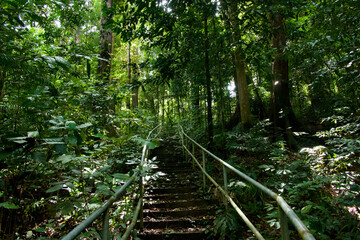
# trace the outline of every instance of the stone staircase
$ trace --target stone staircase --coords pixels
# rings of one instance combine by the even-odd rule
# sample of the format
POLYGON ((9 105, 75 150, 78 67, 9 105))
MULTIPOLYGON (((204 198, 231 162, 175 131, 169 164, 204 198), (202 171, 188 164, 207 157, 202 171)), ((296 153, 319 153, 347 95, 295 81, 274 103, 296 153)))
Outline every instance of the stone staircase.
POLYGON ((198 170, 194 170, 191 163, 184 160, 179 147, 173 145, 171 146, 167 145, 166 147, 159 147, 153 151, 152 156, 157 158, 151 164, 151 170, 145 184, 144 207, 144 229, 140 230, 137 235, 139 239, 149 239, 153 240, 162 239, 195 239, 199 240, 204 239, 211 239, 208 234, 215 218, 216 205, 210 200, 205 200, 203 192, 201 188, 201 183, 198 170))

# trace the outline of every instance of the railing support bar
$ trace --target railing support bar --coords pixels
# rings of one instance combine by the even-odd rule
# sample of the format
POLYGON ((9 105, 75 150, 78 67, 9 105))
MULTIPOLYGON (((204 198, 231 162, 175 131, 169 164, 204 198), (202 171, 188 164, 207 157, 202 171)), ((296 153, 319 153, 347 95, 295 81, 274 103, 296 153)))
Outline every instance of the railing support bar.
MULTIPOLYGON (((204 151, 202 151, 202 161, 203 159, 202 164, 204 165, 202 165, 204 170, 206 171, 206 156, 204 151)), ((206 191, 206 178, 205 173, 201 174, 203 175, 203 190, 205 194, 206 191)))
MULTIPOLYGON (((223 182, 224 190, 227 194, 228 192, 228 190, 227 185, 228 187, 227 171, 226 167, 223 165, 222 164, 223 172, 223 182)), ((228 202, 225 198, 224 203, 225 206, 227 212, 228 209, 228 202)))
POLYGON ((77 226, 63 238, 61 239, 64 240, 71 240, 75 238, 88 226, 103 213, 121 196, 126 192, 126 188, 130 185, 131 185, 134 180, 137 176, 139 172, 137 172, 115 193, 115 196, 113 196, 104 204, 98 209, 94 212, 86 219, 77 226))
POLYGON ((224 190, 227 192, 228 189, 227 188, 228 184, 227 171, 226 167, 223 165, 222 164, 223 172, 223 178, 224 190))
MULTIPOLYGON (((202 150, 226 167, 238 175, 245 180, 252 184, 259 189, 277 201, 277 202, 289 220, 295 227, 302 239, 307 240, 315 240, 314 236, 310 232, 304 224, 290 207, 281 196, 278 195, 274 192, 237 169, 232 166, 212 153, 210 152, 194 140, 187 135, 184 131, 180 125, 180 131, 184 139, 198 146, 202 150)), ((186 151, 191 155, 191 152, 186 147, 186 151)), ((209 177, 207 173, 205 174, 209 177)), ((199 167, 201 168, 201 164, 199 167)), ((194 159, 194 156, 190 156, 193 157, 194 159)))
POLYGON ((282 240, 290 240, 288 224, 288 219, 285 213, 281 207, 281 206, 278 205, 280 221, 280 225, 281 237, 282 240))
MULTIPOLYGON (((98 218, 103 214, 104 214, 102 234, 102 239, 109 239, 109 209, 115 201, 117 201, 126 191, 127 187, 131 185, 139 175, 140 169, 137 169, 134 175, 130 177, 130 178, 126 183, 122 185, 118 191, 107 201, 99 208, 93 212, 90 216, 79 224, 71 231, 61 239, 64 240, 72 240, 81 234, 81 232, 85 230, 94 220, 98 218)), ((144 191, 143 182, 143 178, 144 177, 140 176, 140 186, 139 184, 140 192, 140 199, 138 205, 134 214, 133 220, 130 226, 130 232, 134 228, 138 216, 141 216, 140 222, 140 226, 143 227, 143 197, 144 191), (140 210, 142 212, 139 214, 140 210)), ((143 148, 141 160, 139 167, 143 167, 144 161, 148 159, 149 154, 149 150, 145 144, 143 148)), ((149 139, 154 130, 158 128, 162 124, 160 124, 152 130, 149 134, 147 138, 149 139)), ((182 140, 185 141, 184 136, 182 136, 182 140)))
MULTIPOLYGON (((143 203, 142 201, 140 208, 139 215, 139 219, 140 223, 139 227, 141 230, 144 228, 144 224, 143 217, 144 219, 143 215, 144 217, 143 210, 143 203)), ((143 177, 140 177, 139 187, 140 189, 140 199, 143 199, 144 194, 144 190, 143 177)))
POLYGON ((185 157, 187 157, 184 149, 184 143, 185 145, 184 140, 184 138, 183 133, 182 135, 180 131, 180 135, 182 146, 182 151, 183 157, 187 158, 185 157))
POLYGON ((202 167, 200 163, 199 163, 194 155, 193 156, 189 149, 185 148, 185 149, 193 160, 198 166, 201 170, 212 183, 223 193, 225 197, 230 203, 234 208, 243 220, 245 223, 259 240, 265 240, 260 233, 250 221, 242 211, 236 204, 228 194, 202 167))
MULTIPOLYGON (((195 145, 193 142, 192 147, 192 153, 195 157, 195 145)), ((192 161, 193 168, 195 171, 195 162, 193 158, 192 161)))
POLYGON ((136 224, 137 219, 140 211, 141 205, 143 204, 143 200, 141 197, 139 200, 133 216, 131 223, 124 234, 121 239, 123 240, 127 240, 130 235, 136 224))
POLYGON ((107 209, 104 214, 104 217, 102 227, 103 225, 102 234, 102 240, 108 240, 109 238, 109 209, 107 209))

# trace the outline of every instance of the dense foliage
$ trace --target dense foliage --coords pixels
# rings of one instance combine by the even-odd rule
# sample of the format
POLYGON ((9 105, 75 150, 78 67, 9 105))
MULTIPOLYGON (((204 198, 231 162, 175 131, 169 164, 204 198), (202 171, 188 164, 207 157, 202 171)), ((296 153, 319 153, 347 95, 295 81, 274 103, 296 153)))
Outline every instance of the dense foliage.
MULTIPOLYGON (((0 238, 13 239, 59 238, 87 216, 106 199, 128 178, 130 169, 138 163, 142 140, 150 129, 159 123, 181 123, 197 139, 241 169, 285 195, 317 239, 355 239, 359 236, 360 178, 359 61, 359 18, 360 2, 355 0, 310 1, 270 0, 253 1, 215 0, 155 0, 1 0, 0 9, 0 226, 0 238)), ((265 206, 268 237, 275 237, 274 229, 277 225, 275 210, 255 197, 252 187, 233 178, 229 187, 252 216, 261 215, 260 209, 265 206)), ((222 212, 215 223, 215 233, 238 229, 238 219, 230 212, 222 212)), ((121 221, 113 222, 113 232, 122 232, 131 211, 130 197, 119 203, 114 216, 121 216, 121 221)), ((96 223, 88 234, 97 234, 96 223)), ((210 171, 216 171, 216 166, 208 165, 210 171)), ((229 232, 229 237, 237 235, 229 232)))

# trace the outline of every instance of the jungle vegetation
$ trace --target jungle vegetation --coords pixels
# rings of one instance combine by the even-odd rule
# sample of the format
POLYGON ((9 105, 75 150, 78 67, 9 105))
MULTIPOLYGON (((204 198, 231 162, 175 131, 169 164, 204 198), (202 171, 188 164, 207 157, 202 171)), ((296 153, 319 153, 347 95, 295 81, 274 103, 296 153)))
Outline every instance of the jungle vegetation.
MULTIPOLYGON (((267 186, 282 194, 317 239, 359 239, 360 189, 360 1, 349 0, 122 0, 0 0, 0 239, 58 239, 84 219, 113 193, 113 189, 129 176, 132 165, 137 163, 147 132, 160 123, 174 127, 179 123, 197 140, 219 155, 267 186)), ((250 211, 253 216, 261 215, 267 219, 262 227, 271 237, 277 228, 276 209, 270 206, 261 206, 251 187, 232 178, 229 188, 250 211)), ((118 222, 112 222, 113 231, 124 231, 127 220, 131 219, 130 198, 118 204, 118 222)), ((207 166, 216 174, 217 166, 207 166)), ((235 230, 227 227, 221 231, 235 230)))

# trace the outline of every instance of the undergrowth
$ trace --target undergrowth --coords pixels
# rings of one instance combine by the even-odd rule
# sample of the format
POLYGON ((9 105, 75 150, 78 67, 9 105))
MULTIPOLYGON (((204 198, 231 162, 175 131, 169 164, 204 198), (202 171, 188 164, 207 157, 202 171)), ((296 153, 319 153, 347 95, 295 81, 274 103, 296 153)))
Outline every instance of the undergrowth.
MULTIPOLYGON (((0 156, 2 167, 0 174, 0 195, 3 201, 0 205, 0 219, 2 219, 2 229, 6 229, 0 233, 0 239, 56 239, 63 236, 97 209, 120 188, 123 183, 129 179, 141 156, 141 147, 146 140, 141 137, 143 133, 136 129, 136 124, 132 126, 128 125, 119 127, 123 135, 115 137, 108 136, 107 131, 98 126, 97 122, 90 120, 81 124, 64 116, 55 116, 46 123, 41 131, 32 131, 20 136, 9 138, 0 156), (135 136, 136 131, 139 135, 135 136)), ((123 232, 127 222, 131 217, 134 187, 129 187, 130 194, 124 197, 116 206, 111 214, 110 224, 111 232, 119 235, 123 232)), ((102 222, 96 221, 81 236, 81 238, 100 238, 98 228, 102 222)), ((135 119, 140 123, 141 119, 135 119)))
MULTIPOLYGON (((226 150, 232 153, 227 159, 229 163, 282 196, 295 211, 299 217, 317 239, 360 239, 358 218, 360 201, 359 171, 360 141, 359 135, 360 131, 359 119, 354 116, 347 118, 339 116, 335 116, 323 120, 332 124, 329 130, 318 132, 314 137, 322 138, 325 142, 324 146, 316 145, 302 149, 297 152, 290 151, 284 141, 270 142, 269 138, 270 134, 266 130, 269 125, 267 121, 257 123, 248 131, 244 131, 240 128, 236 128, 226 134, 226 150)), ((258 225, 266 239, 279 239, 279 229, 278 210, 275 202, 253 186, 243 181, 236 175, 230 174, 230 179, 228 187, 231 193, 247 215, 258 225)), ((298 238, 295 228, 290 226, 292 238, 298 238)), ((224 224, 216 226, 216 231, 225 231, 224 224)), ((217 222, 225 223, 226 215, 222 214, 217 222)), ((228 239, 238 239, 228 233, 228 239)), ((233 221, 231 216, 228 221, 233 221)), ((230 230, 230 226, 226 231, 230 230)))

